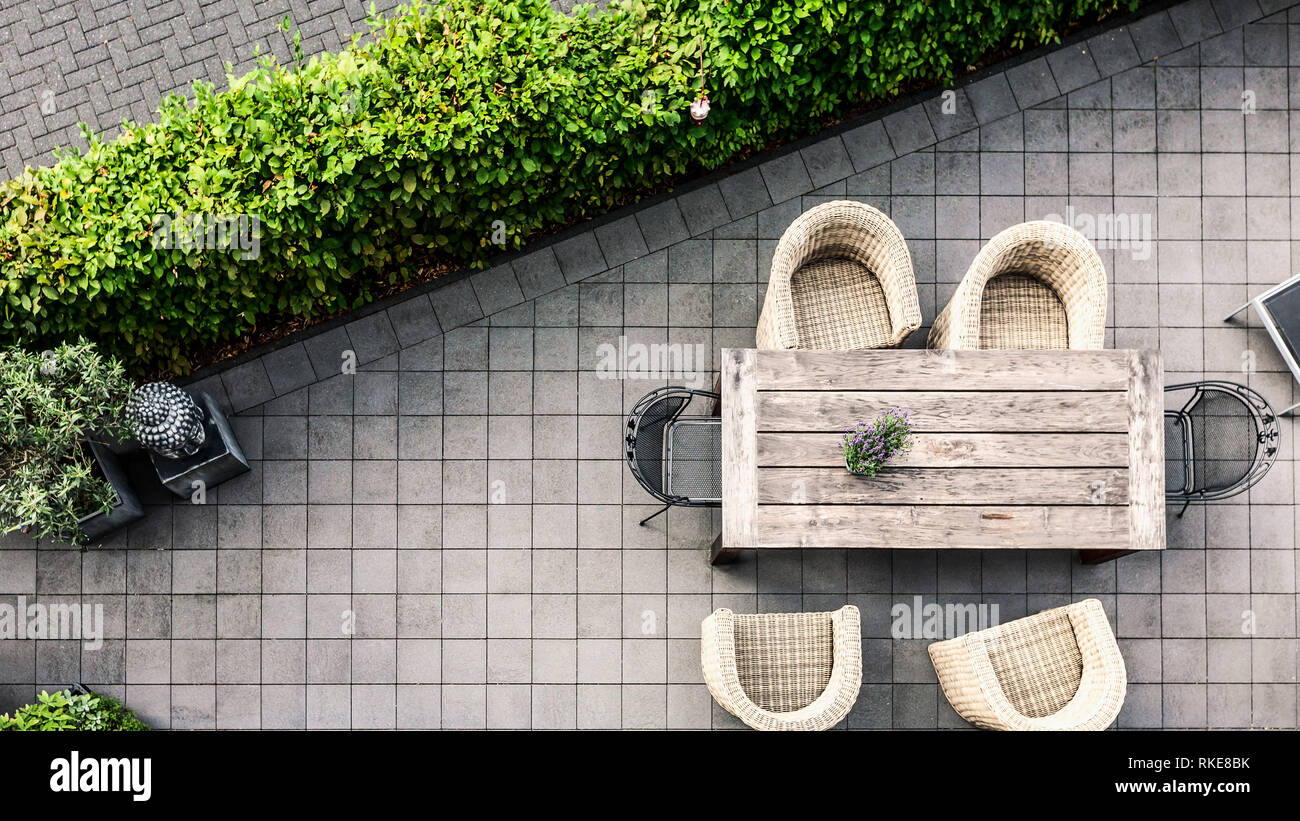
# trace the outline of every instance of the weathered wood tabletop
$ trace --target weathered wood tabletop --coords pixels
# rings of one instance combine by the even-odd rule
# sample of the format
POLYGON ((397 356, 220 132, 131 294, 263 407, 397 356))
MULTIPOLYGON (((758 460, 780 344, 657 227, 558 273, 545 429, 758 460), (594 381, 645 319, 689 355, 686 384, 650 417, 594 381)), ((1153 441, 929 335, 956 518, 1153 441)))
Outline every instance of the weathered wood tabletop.
POLYGON ((727 561, 743 548, 1043 548, 1115 551, 1165 548, 1162 363, 1159 351, 931 351, 927 350, 795 351, 724 349, 722 368, 723 531, 714 548, 714 561, 727 561), (845 430, 894 406, 908 411, 916 433, 910 455, 869 480, 847 472, 838 443, 845 430))

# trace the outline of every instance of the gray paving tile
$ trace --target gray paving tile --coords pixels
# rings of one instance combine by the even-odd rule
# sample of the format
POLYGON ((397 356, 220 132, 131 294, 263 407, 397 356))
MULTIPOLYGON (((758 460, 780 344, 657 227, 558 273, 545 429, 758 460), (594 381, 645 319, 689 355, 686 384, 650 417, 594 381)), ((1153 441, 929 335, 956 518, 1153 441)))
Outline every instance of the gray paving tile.
MULTIPOLYGON (((353 386, 353 398, 352 413, 359 417, 364 416, 393 415, 398 411, 398 391, 403 379, 397 374, 390 372, 359 372, 352 378, 353 386)), ((413 390, 417 388, 431 390, 437 379, 426 375, 406 377, 407 387, 413 390)))
POLYGON ((726 204, 727 209, 732 218, 736 218, 754 213, 771 204, 772 200, 758 168, 751 168, 722 179, 717 185, 726 204))
MULTIPOLYGON (((1121 120, 1121 115, 1125 115, 1129 121, 1135 121, 1138 115, 1127 113, 1131 110, 1151 110, 1156 106, 1155 76, 1154 68, 1140 67, 1119 74, 1111 80, 1112 92, 1112 101, 1115 108, 1116 136, 1117 150, 1154 150, 1154 133, 1150 148, 1125 148, 1120 144, 1118 127, 1121 120)), ((1154 122, 1148 115, 1147 119, 1154 122)))
POLYGON ((1207 697, 1205 684, 1189 684, 1167 683, 1162 686, 1162 693, 1164 700, 1164 727, 1169 728, 1188 728, 1205 726, 1207 719, 1207 697))
POLYGON ((1289 728, 1296 725, 1296 686, 1292 684, 1252 684, 1251 689, 1252 721, 1251 726, 1257 728, 1289 728))
MULTIPOLYGON (((510 263, 519 281, 519 286, 523 292, 524 299, 532 299, 564 287, 564 276, 554 250, 550 248, 542 248, 510 263)), ((595 243, 595 239, 590 239, 591 244, 595 243)))
POLYGON ((1247 2, 1233 3, 1224 2, 1220 1, 1213 4, 1216 18, 1224 30, 1237 28, 1250 21, 1258 19, 1264 14, 1255 0, 1247 0, 1247 2))
POLYGON ((221 378, 233 410, 237 412, 250 408, 274 398, 275 392, 264 365, 263 360, 259 358, 233 368, 222 373, 221 378))
POLYGON ((389 307, 386 312, 399 348, 407 348, 427 339, 437 336, 440 332, 440 327, 432 308, 432 304, 426 294, 418 294, 389 307))
POLYGON ((1019 107, 1006 74, 1002 73, 995 73, 965 87, 965 93, 970 102, 976 117, 981 125, 1000 119, 1014 112, 1019 107))
POLYGON ((1015 112, 1008 116, 987 124, 980 131, 980 142, 979 146, 982 151, 1000 152, 1005 151, 1024 151, 1023 115, 1019 112, 1015 112))
POLYGON ((1039 58, 1008 69, 1005 74, 1019 109, 1026 109, 1055 97, 1062 93, 1058 88, 1046 60, 1039 58))
POLYGON ((894 158, 896 155, 882 121, 873 121, 845 132, 840 136, 856 170, 861 172, 894 158))
POLYGON ((482 318, 484 314, 469 280, 463 279, 435 289, 430 295, 432 306, 441 328, 445 332, 482 318))
MULTIPOLYGON (((354 408, 353 401, 354 397, 353 390, 357 375, 350 373, 337 373, 311 385, 309 389, 308 409, 314 414, 320 415, 339 414, 351 414, 354 408)), ((347 356, 351 358, 350 352, 347 356)))
POLYGON ((386 311, 379 311, 347 323, 348 335, 353 344, 358 364, 370 363, 396 352, 399 346, 398 339, 386 311))
POLYGON ((638 224, 647 249, 651 251, 658 250, 688 237, 689 233, 683 216, 676 200, 670 199, 663 202, 639 211, 634 215, 638 224))
POLYGON ((845 179, 854 174, 854 167, 842 140, 837 135, 816 142, 800 151, 810 180, 813 187, 820 188, 833 182, 845 179))
POLYGON ((731 239, 754 238, 756 234, 757 217, 753 213, 718 227, 713 231, 713 239, 731 239))
POLYGON ((341 373, 344 352, 354 349, 344 326, 338 326, 329 330, 306 339, 303 343, 313 366, 317 379, 323 379, 341 373))
POLYGON ((922 105, 914 105, 888 115, 882 120, 895 151, 900 155, 912 152, 936 142, 936 137, 922 105))
POLYGON ((933 153, 923 152, 906 155, 890 163, 892 193, 896 195, 918 195, 934 193, 935 168, 935 159, 933 153))
POLYGON ((730 220, 728 212, 720 190, 716 185, 706 185, 677 196, 678 205, 690 235, 696 236, 714 228, 730 220))
POLYGON ((314 374, 305 349, 301 343, 288 346, 267 354, 262 360, 275 395, 281 396, 311 383, 314 379, 314 374))
POLYGON ((1187 45, 1201 41, 1220 33, 1222 30, 1213 5, 1209 0, 1191 0, 1173 7, 1169 11, 1169 17, 1183 45, 1187 45))
POLYGON ((1258 65, 1279 66, 1286 65, 1288 61, 1286 38, 1287 32, 1283 27, 1269 24, 1249 24, 1243 30, 1244 51, 1243 58, 1246 65, 1258 65))
POLYGON ((1068 93, 1097 81, 1100 75, 1086 45, 1074 45, 1049 53, 1046 58, 1057 86, 1062 93, 1068 93))
POLYGON ((1142 61, 1128 27, 1120 27, 1089 38, 1088 47, 1101 77, 1109 77, 1137 66, 1142 61))
POLYGON ((474 292, 485 315, 492 315, 504 309, 518 304, 524 301, 524 295, 511 264, 503 264, 473 275, 470 279, 474 292))
POLYGON ((1195 109, 1200 107, 1201 99, 1200 89, 1201 77, 1198 69, 1194 67, 1158 67, 1155 72, 1156 90, 1156 104, 1161 109, 1195 109))
MULTIPOLYGON (((625 283, 642 283, 665 282, 667 278, 667 265, 668 253, 665 248, 628 263, 623 267, 625 283)), ((552 324, 561 325, 577 325, 576 294, 567 294, 570 298, 567 302, 573 305, 572 310, 563 312, 565 315, 556 319, 552 324)))
MULTIPOLYGON (((600 246, 607 267, 614 267, 646 254, 648 250, 635 217, 627 216, 596 228, 594 234, 600 246)), ((575 279, 566 271, 566 276, 571 282, 575 279)))
POLYGON ((947 140, 957 135, 977 129, 978 123, 972 104, 964 89, 944 89, 939 96, 930 98, 924 105, 936 138, 940 141, 947 140))
POLYGON ((677 283, 706 283, 712 280, 711 256, 712 244, 706 240, 689 240, 668 248, 667 267, 668 282, 677 283))
POLYGON ((316 416, 308 418, 308 457, 314 459, 348 459, 352 457, 352 418, 347 416, 316 416))
POLYGON ((531 298, 555 290, 567 282, 573 283, 606 270, 616 263, 608 262, 603 256, 601 248, 594 233, 586 231, 558 243, 551 249, 543 249, 514 262, 514 266, 524 290, 525 298, 531 298))
POLYGON ((1172 21, 1167 13, 1163 12, 1136 20, 1129 28, 1140 57, 1145 62, 1171 53, 1179 49, 1182 45, 1172 21))
POLYGON ((1251 727, 1250 688, 1249 684, 1208 684, 1207 689, 1207 722, 1211 728, 1236 729, 1244 729, 1251 727))
POLYGON ((890 168, 887 164, 883 163, 872 168, 855 175, 846 181, 846 193, 850 196, 888 196, 890 192, 890 168))
POLYGON ((766 162, 758 166, 772 202, 783 202, 795 196, 809 192, 814 186, 804 163, 800 152, 793 152, 766 162))

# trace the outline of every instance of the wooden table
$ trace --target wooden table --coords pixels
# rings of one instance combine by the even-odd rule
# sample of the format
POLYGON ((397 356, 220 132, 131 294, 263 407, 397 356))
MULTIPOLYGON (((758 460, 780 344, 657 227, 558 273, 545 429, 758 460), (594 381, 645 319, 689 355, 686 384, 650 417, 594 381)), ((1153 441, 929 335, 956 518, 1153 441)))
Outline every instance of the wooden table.
POLYGON ((938 351, 916 350, 828 351, 765 351, 724 348, 722 368, 722 534, 714 544, 713 561, 728 561, 744 548, 856 548, 1083 549, 1094 559, 1165 546, 1162 363, 1159 351, 938 351), (846 429, 895 406, 908 410, 916 435, 912 453, 871 480, 849 474, 844 466, 838 440, 846 429))

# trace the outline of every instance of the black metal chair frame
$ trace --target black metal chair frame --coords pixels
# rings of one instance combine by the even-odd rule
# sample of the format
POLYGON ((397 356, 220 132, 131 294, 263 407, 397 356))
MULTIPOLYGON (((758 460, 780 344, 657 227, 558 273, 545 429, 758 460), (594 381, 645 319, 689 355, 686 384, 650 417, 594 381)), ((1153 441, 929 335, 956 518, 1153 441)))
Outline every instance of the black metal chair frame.
POLYGON ((1206 502, 1232 497, 1247 490, 1259 482, 1269 470, 1276 459, 1280 432, 1277 415, 1268 401, 1253 389, 1236 383, 1219 380, 1204 380, 1167 386, 1165 392, 1191 390, 1192 394, 1180 409, 1165 410, 1165 418, 1178 418, 1184 437, 1183 463, 1185 479, 1182 490, 1176 492, 1166 487, 1166 500, 1184 503, 1177 516, 1181 517, 1191 502, 1206 502), (1249 411, 1254 419, 1257 436, 1257 447, 1251 466, 1238 480, 1229 485, 1193 491, 1194 483, 1195 458, 1191 411, 1205 394, 1212 391, 1233 395, 1249 411))
MULTIPOLYGON (((643 474, 636 458, 636 443, 644 415, 655 404, 677 398, 685 398, 681 406, 663 421, 664 434, 663 439, 664 452, 660 457, 660 469, 663 473, 663 487, 667 488, 669 429, 683 416, 693 400, 698 397, 716 403, 721 399, 716 393, 677 386, 667 386, 649 392, 639 400, 627 417, 625 437, 625 456, 629 469, 640 485, 655 498, 664 503, 664 507, 642 520, 639 525, 644 525, 673 506, 692 507, 720 507, 720 500, 703 500, 669 494, 654 488, 643 474)), ((699 417, 705 419, 716 417, 699 417)))

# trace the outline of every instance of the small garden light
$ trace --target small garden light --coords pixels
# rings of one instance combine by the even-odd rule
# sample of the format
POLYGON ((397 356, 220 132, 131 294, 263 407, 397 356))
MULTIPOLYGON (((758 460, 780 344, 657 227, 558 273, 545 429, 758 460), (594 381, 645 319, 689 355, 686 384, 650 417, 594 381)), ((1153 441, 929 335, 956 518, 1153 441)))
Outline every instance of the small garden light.
POLYGON ((709 114, 710 105, 707 94, 702 94, 690 104, 690 114, 696 125, 702 124, 709 114))

